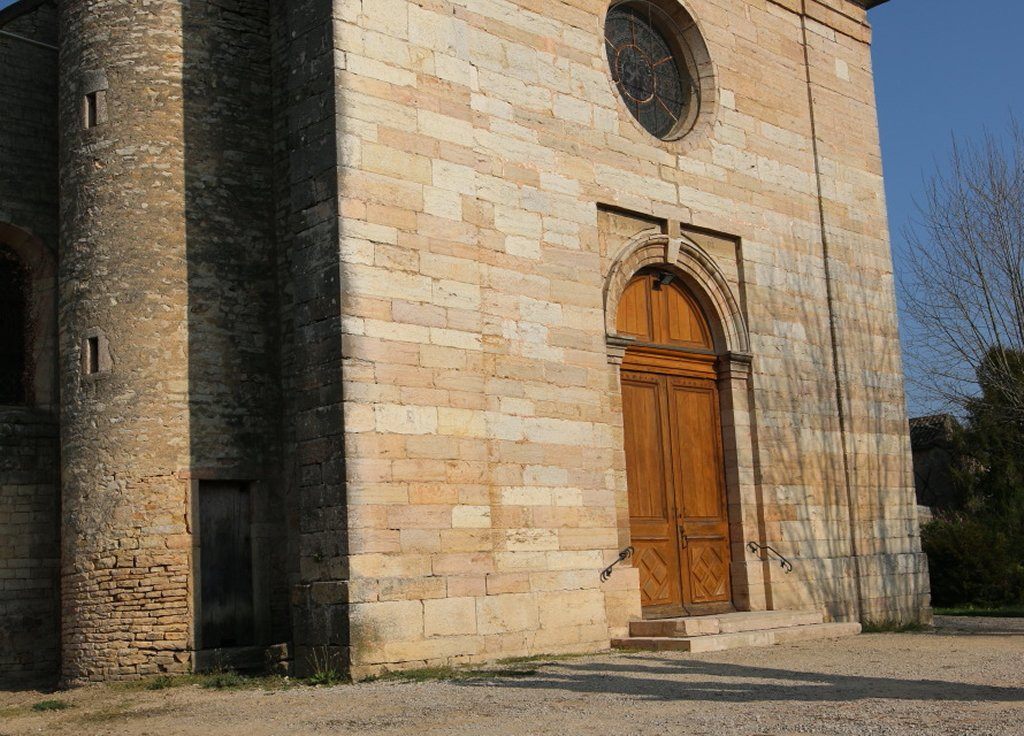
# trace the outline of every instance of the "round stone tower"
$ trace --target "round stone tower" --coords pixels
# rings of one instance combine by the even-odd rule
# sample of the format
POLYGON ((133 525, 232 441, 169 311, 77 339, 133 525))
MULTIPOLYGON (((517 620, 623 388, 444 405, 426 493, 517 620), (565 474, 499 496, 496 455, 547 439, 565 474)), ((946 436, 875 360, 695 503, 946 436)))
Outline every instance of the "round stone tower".
POLYGON ((184 186, 184 132, 181 0, 152 0, 146 3, 98 3, 87 0, 64 0, 60 5, 61 248, 59 278, 59 325, 63 510, 62 582, 63 676, 68 681, 126 678, 157 671, 180 671, 189 667, 190 611, 189 457, 187 287, 184 186))

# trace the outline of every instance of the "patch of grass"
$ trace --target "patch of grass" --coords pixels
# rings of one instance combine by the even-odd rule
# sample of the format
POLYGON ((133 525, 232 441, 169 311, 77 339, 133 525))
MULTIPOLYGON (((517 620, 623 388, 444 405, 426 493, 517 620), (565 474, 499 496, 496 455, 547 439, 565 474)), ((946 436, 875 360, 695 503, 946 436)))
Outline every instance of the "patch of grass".
POLYGON ((909 633, 927 630, 928 626, 918 621, 904 621, 897 619, 882 619, 884 620, 868 621, 862 623, 862 633, 909 633))
POLYGON ((143 689, 152 691, 166 689, 174 687, 181 683, 178 682, 178 678, 168 675, 159 675, 142 681, 142 685, 143 689))
POLYGON ((503 667, 488 669, 465 669, 447 666, 439 666, 392 672, 383 675, 377 679, 407 682, 420 682, 442 680, 469 680, 531 677, 537 674, 538 670, 534 668, 525 668, 503 667))
POLYGON ((35 703, 31 706, 32 710, 41 712, 63 710, 72 707, 71 704, 65 701, 57 699, 50 699, 35 703))
POLYGON ((292 680, 288 677, 279 675, 244 675, 230 670, 196 674, 189 676, 192 683, 204 688, 215 689, 252 689, 275 690, 287 689, 300 685, 301 681, 292 680))
POLYGON ((445 667, 427 667, 400 671, 390 672, 383 674, 377 679, 384 680, 394 680, 412 682, 418 682, 456 678, 456 668, 444 666, 445 667))
POLYGON ((333 686, 347 683, 348 679, 341 673, 332 669, 324 669, 326 670, 316 671, 304 681, 311 686, 333 686))
POLYGON ((198 681, 197 684, 201 687, 211 689, 240 689, 253 686, 251 680, 254 678, 248 678, 233 671, 215 671, 208 673, 204 673, 197 676, 198 681))
MULTIPOLYGON (((497 661, 497 665, 513 665, 527 663, 540 663, 564 661, 577 659, 591 656, 595 656, 599 652, 590 652, 588 653, 578 653, 547 655, 534 655, 505 658, 497 661)), ((611 651, 613 654, 619 652, 627 650, 616 649, 611 651)))
POLYGON ((113 684, 112 687, 133 691, 145 690, 154 691, 178 687, 195 686, 212 689, 254 689, 277 690, 293 687, 300 683, 284 676, 274 675, 243 675, 231 670, 220 669, 208 672, 176 675, 163 674, 137 680, 113 684))
POLYGON ((125 702, 120 702, 82 715, 78 720, 85 723, 105 723, 126 718, 130 716, 131 712, 131 707, 129 703, 125 702))
POLYGON ((197 684, 197 676, 190 674, 174 675, 162 674, 135 680, 113 683, 109 687, 132 691, 146 690, 152 691, 197 684))
POLYGON ((304 681, 311 686, 333 686, 349 682, 341 667, 337 666, 341 661, 337 653, 332 651, 326 647, 313 647, 309 655, 308 662, 312 674, 304 681))
POLYGON ((12 706, 8 707, 0 708, 0 719, 11 718, 22 715, 28 712, 28 707, 24 706, 12 706))
POLYGON ((539 670, 535 668, 529 668, 525 669, 511 669, 489 670, 471 670, 466 672, 466 679, 495 678, 522 678, 531 677, 537 675, 539 670))
POLYGON ((986 608, 982 607, 966 606, 960 607, 941 608, 937 607, 932 611, 937 615, 956 616, 992 617, 1007 618, 1024 618, 1024 606, 1006 606, 986 608))

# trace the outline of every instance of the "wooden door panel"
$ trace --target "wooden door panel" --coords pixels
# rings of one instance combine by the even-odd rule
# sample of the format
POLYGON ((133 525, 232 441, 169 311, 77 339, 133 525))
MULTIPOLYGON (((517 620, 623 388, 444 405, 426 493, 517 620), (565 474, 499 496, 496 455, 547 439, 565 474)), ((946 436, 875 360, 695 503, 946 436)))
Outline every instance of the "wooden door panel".
POLYGON ((200 632, 200 645, 203 649, 245 646, 254 644, 254 618, 251 537, 251 508, 249 490, 241 483, 202 481, 199 486, 200 568, 201 587, 199 604, 200 632))
POLYGON ((661 377, 637 373, 622 372, 624 435, 632 543, 634 547, 634 564, 640 571, 641 604, 645 606, 681 604, 681 582, 679 574, 679 554, 675 519, 674 492, 669 486, 665 383, 661 377))
POLYGON ((663 343, 685 347, 710 349, 712 345, 705 319, 694 299, 673 283, 651 292, 660 315, 656 312, 655 326, 656 340, 663 343))
POLYGON ((684 599, 687 604, 695 604, 726 601, 730 600, 728 525, 717 389, 713 381, 673 377, 671 383, 674 442, 674 469, 678 491, 679 523, 684 551, 683 585, 684 599))
POLYGON ((699 604, 726 601, 730 600, 729 569, 729 555, 728 540, 720 537, 696 538, 688 536, 685 553, 687 560, 687 603, 699 604))
POLYGON ((652 341, 650 311, 650 291, 643 280, 637 280, 628 285, 621 296, 618 307, 617 320, 617 331, 621 334, 630 335, 646 341, 652 341))
POLYGON ((641 601, 643 607, 662 605, 680 604, 680 579, 678 569, 678 560, 675 545, 675 539, 663 539, 653 540, 633 539, 634 553, 634 564, 639 570, 641 601))
POLYGON ((660 382, 644 376, 626 373, 622 379, 625 448, 627 460, 627 474, 630 515, 637 520, 644 519, 658 520, 665 524, 670 518, 666 488, 666 464, 663 446, 662 387, 660 382))
POLYGON ((673 440, 676 460, 677 486, 685 488, 680 501, 680 515, 685 522, 702 518, 718 520, 723 516, 723 497, 720 443, 718 439, 718 408, 717 393, 712 382, 681 379, 673 379, 671 383, 673 440))

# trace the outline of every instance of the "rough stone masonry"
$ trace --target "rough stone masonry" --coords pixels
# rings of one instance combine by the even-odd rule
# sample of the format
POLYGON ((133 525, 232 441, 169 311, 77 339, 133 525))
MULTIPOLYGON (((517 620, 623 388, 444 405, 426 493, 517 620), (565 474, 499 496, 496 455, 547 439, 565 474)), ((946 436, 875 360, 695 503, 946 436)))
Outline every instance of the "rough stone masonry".
POLYGON ((0 14, 0 265, 17 284, 18 326, 0 331, 1 353, 23 376, 0 414, 0 679, 59 673, 67 681, 121 679, 219 664, 336 667, 359 679, 389 669, 606 648, 636 618, 654 613, 665 577, 678 581, 669 608, 698 613, 711 605, 694 592, 698 578, 717 591, 714 605, 739 610, 820 609, 830 621, 915 620, 929 617, 926 565, 917 529, 872 81, 866 0, 190 0, 20 0, 0 14), (605 39, 609 8, 650 25, 678 67, 689 116, 668 135, 651 135, 623 90, 605 39), (642 533, 641 480, 657 464, 669 515, 685 516, 693 477, 710 477, 727 532, 716 550, 669 527, 670 554, 656 562, 642 533), (648 340, 628 326, 627 286, 651 273, 693 307, 706 347, 648 340), (665 437, 639 437, 621 376, 642 357, 650 374, 715 396, 714 420, 694 422, 679 405, 664 403, 665 437), (715 450, 689 470, 678 460, 699 433, 715 450), (630 544, 641 552, 603 582, 598 573, 630 544), (769 545, 794 565, 785 570, 752 543, 769 545))

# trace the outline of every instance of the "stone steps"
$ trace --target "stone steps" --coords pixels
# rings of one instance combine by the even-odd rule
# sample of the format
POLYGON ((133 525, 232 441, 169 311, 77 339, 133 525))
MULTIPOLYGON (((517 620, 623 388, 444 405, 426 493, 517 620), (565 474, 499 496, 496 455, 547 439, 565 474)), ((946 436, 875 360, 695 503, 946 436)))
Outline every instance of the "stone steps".
POLYGON ((861 630, 860 623, 823 623, 821 611, 770 611, 766 612, 739 612, 712 616, 686 617, 630 622, 630 637, 612 640, 612 647, 656 651, 710 652, 745 647, 764 647, 782 643, 856 635, 861 630))

